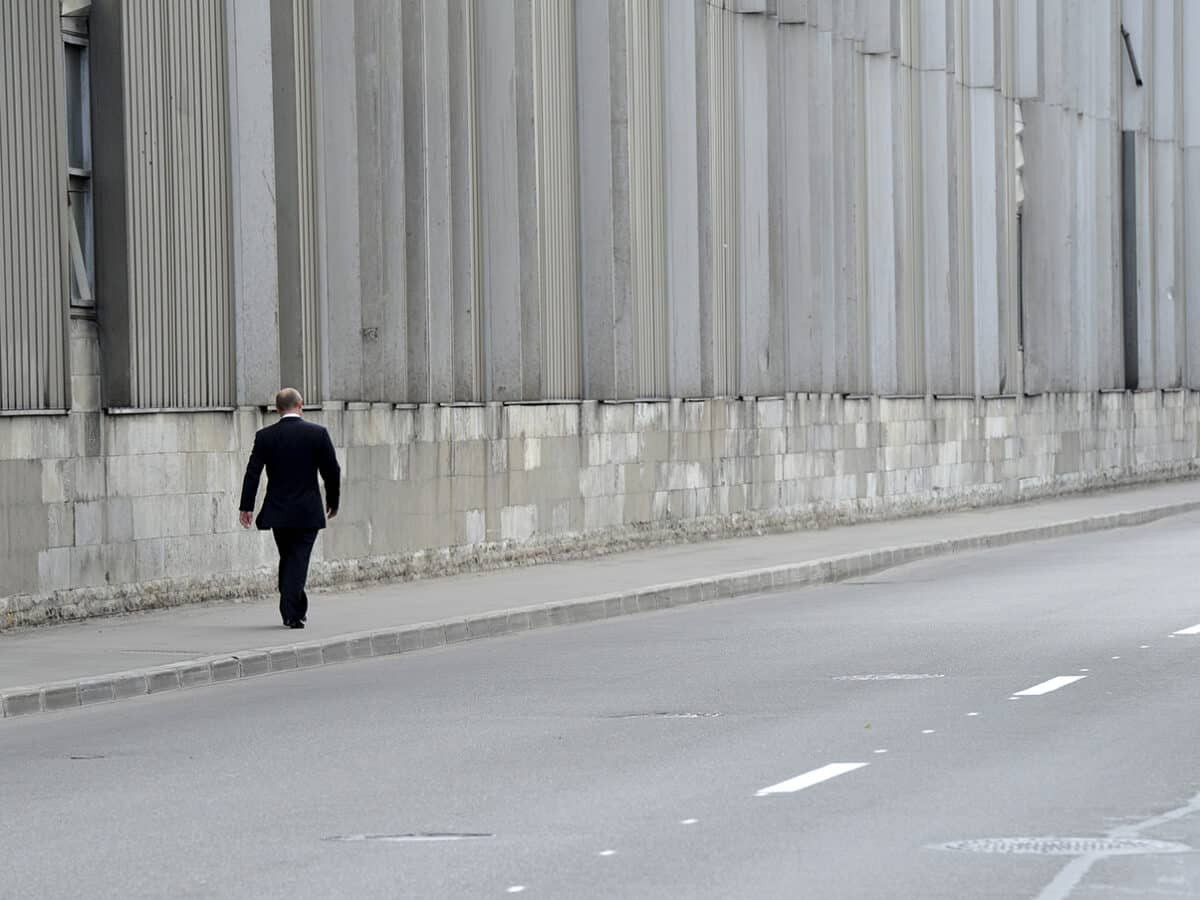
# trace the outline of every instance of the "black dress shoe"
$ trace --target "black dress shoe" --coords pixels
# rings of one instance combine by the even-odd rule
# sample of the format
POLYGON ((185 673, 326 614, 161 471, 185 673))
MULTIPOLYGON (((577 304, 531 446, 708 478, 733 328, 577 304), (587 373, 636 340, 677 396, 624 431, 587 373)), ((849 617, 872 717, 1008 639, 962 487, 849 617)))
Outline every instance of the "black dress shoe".
POLYGON ((303 621, 299 620, 293 620, 288 623, 288 627, 295 629, 303 629, 305 626, 303 621))

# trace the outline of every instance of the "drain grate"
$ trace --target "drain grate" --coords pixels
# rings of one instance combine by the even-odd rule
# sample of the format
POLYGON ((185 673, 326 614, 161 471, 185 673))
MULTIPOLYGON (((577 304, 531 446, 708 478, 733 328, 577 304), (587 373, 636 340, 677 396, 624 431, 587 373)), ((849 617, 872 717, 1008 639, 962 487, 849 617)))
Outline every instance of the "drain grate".
POLYGON ((649 712, 607 715, 602 718, 615 719, 631 719, 650 718, 683 719, 715 718, 721 716, 718 712, 677 712, 661 711, 659 712, 649 712))
POLYGON ((878 681, 935 679, 944 678, 944 674, 928 673, 887 673, 883 674, 865 674, 833 676, 833 680, 850 681, 878 681))
POLYGON ((373 842, 394 843, 417 842, 440 842, 494 838, 495 834, 485 833, 425 832, 417 833, 371 834, 351 834, 327 836, 323 840, 335 842, 373 842))
POLYGON ((1104 855, 1168 853, 1190 852, 1191 848, 1177 843, 1137 838, 1071 837, 1006 837, 957 841, 936 845, 930 849, 935 849, 1000 854, 1077 855, 1099 854, 1104 855))

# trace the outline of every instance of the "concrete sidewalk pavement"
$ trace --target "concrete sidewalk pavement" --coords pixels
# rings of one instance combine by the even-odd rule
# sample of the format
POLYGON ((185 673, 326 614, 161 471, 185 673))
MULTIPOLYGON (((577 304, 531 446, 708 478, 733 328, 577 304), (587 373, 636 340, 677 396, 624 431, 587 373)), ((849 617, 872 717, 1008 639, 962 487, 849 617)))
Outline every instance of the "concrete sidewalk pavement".
POLYGON ((1200 481, 1179 481, 1030 503, 834 528, 669 546, 584 560, 312 595, 308 628, 301 632, 282 629, 274 601, 195 606, 0 634, 0 703, 5 717, 65 709, 281 671, 395 653, 560 624, 569 624, 784 587, 831 582, 938 555, 1141 524, 1167 516, 1200 509, 1200 481))

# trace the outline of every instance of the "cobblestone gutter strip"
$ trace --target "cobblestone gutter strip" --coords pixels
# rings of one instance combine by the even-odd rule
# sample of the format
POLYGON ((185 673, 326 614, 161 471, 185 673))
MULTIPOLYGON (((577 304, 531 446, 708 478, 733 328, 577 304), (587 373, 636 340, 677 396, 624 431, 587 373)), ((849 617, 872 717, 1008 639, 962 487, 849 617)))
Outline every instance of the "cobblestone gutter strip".
POLYGON ((232 653, 144 669, 54 683, 10 689, 0 693, 0 705, 6 718, 108 703, 144 695, 183 690, 279 672, 407 652, 561 625, 570 625, 775 590, 831 583, 874 573, 923 559, 1138 525, 1200 509, 1198 501, 972 536, 865 551, 827 558, 645 587, 623 592, 548 603, 435 622, 420 623, 332 637, 322 640, 232 653))

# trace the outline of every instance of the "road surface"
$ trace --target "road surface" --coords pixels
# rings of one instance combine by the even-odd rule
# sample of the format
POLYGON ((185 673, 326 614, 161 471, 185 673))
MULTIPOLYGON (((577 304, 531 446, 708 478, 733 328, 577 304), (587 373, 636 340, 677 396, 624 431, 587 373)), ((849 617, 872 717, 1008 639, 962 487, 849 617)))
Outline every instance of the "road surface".
POLYGON ((927 562, 844 584, 673 610, 0 723, 0 897, 284 897, 821 898, 1037 898, 1041 900, 1200 897, 1200 633, 1181 633, 1200 625, 1200 515, 1143 527, 927 562))

